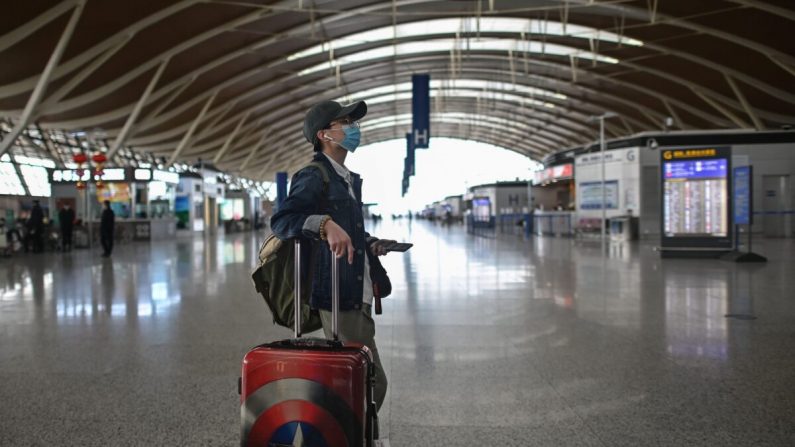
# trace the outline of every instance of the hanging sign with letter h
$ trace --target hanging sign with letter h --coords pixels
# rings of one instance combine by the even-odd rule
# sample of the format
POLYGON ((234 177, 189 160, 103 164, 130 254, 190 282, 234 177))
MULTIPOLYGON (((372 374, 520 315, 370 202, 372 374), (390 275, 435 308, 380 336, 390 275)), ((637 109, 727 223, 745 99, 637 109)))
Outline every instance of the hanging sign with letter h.
POLYGON ((430 137, 430 88, 429 84, 430 78, 430 74, 414 74, 412 78, 413 91, 412 92, 412 128, 413 144, 414 148, 428 148, 430 137))

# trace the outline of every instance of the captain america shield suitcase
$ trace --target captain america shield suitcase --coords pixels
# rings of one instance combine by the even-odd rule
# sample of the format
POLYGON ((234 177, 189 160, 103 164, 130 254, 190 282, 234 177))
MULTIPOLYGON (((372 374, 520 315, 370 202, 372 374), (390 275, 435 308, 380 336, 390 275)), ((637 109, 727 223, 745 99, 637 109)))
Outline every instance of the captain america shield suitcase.
MULTIPOLYGON (((249 351, 243 360, 240 388, 241 400, 241 445, 274 447, 289 446, 323 447, 372 446, 377 429, 376 411, 373 399, 374 367, 371 353, 365 345, 338 342, 339 285, 336 261, 332 263, 332 340, 308 338, 300 338, 300 312, 296 312, 295 338, 260 345, 249 351)), ((295 309, 300 309, 300 242, 295 240, 295 309)))

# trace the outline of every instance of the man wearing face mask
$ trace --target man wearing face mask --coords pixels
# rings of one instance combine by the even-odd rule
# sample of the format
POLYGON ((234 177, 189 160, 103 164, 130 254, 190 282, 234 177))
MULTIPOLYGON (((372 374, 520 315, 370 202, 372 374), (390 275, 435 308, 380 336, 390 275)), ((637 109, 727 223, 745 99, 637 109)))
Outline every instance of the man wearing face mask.
MULTIPOLYGON (((289 194, 271 220, 272 231, 279 239, 286 240, 298 237, 326 242, 336 258, 344 258, 346 262, 340 263, 340 298, 339 335, 341 340, 362 343, 372 351, 376 368, 375 401, 380 409, 386 394, 387 382, 375 342, 375 325, 372 317, 373 285, 369 267, 378 261, 375 257, 386 254, 385 246, 394 241, 378 239, 369 235, 364 228, 361 194, 362 181, 359 175, 351 172, 345 166, 346 157, 355 151, 360 141, 359 121, 367 112, 367 105, 362 100, 345 106, 334 101, 323 101, 310 108, 305 117, 302 134, 314 148, 315 154, 312 161, 323 165, 328 175, 328 186, 318 167, 310 165, 300 170, 293 176, 289 194)), ((331 338, 331 253, 324 248, 315 252, 310 307, 319 310, 326 338, 331 338)))

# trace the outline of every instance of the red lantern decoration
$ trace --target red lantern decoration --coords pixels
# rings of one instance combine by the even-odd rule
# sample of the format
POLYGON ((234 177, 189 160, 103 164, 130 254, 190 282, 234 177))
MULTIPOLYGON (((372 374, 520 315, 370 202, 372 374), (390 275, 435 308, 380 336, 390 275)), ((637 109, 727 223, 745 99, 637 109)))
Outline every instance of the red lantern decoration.
POLYGON ((87 162, 88 160, 87 156, 83 152, 76 154, 73 156, 73 160, 76 164, 80 165, 87 162))
POLYGON ((76 171, 78 179, 76 186, 77 190, 83 190, 86 188, 86 184, 82 180, 84 173, 83 166, 81 166, 89 160, 85 153, 81 152, 73 155, 73 160, 77 165, 77 171, 76 171))
POLYGON ((104 164, 107 160, 107 157, 102 152, 98 152, 93 155, 92 159, 95 164, 95 171, 94 173, 98 178, 97 188, 101 188, 100 183, 101 185, 100 179, 104 173, 103 168, 104 168, 104 164))

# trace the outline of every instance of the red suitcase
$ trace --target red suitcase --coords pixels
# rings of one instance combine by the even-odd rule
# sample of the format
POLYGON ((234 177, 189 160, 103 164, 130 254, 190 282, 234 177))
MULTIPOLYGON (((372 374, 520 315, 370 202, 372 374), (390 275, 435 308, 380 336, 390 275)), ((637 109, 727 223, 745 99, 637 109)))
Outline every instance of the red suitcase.
MULTIPOLYGON (((287 446, 327 447, 360 446, 372 446, 377 433, 377 417, 373 399, 374 367, 371 353, 365 345, 340 342, 338 338, 339 289, 337 262, 332 262, 332 324, 333 340, 300 337, 300 310, 295 313, 295 338, 259 345, 248 352, 244 357, 240 384, 241 404, 241 445, 274 447, 287 446)), ((295 310, 300 309, 300 242, 295 240, 295 310)))

